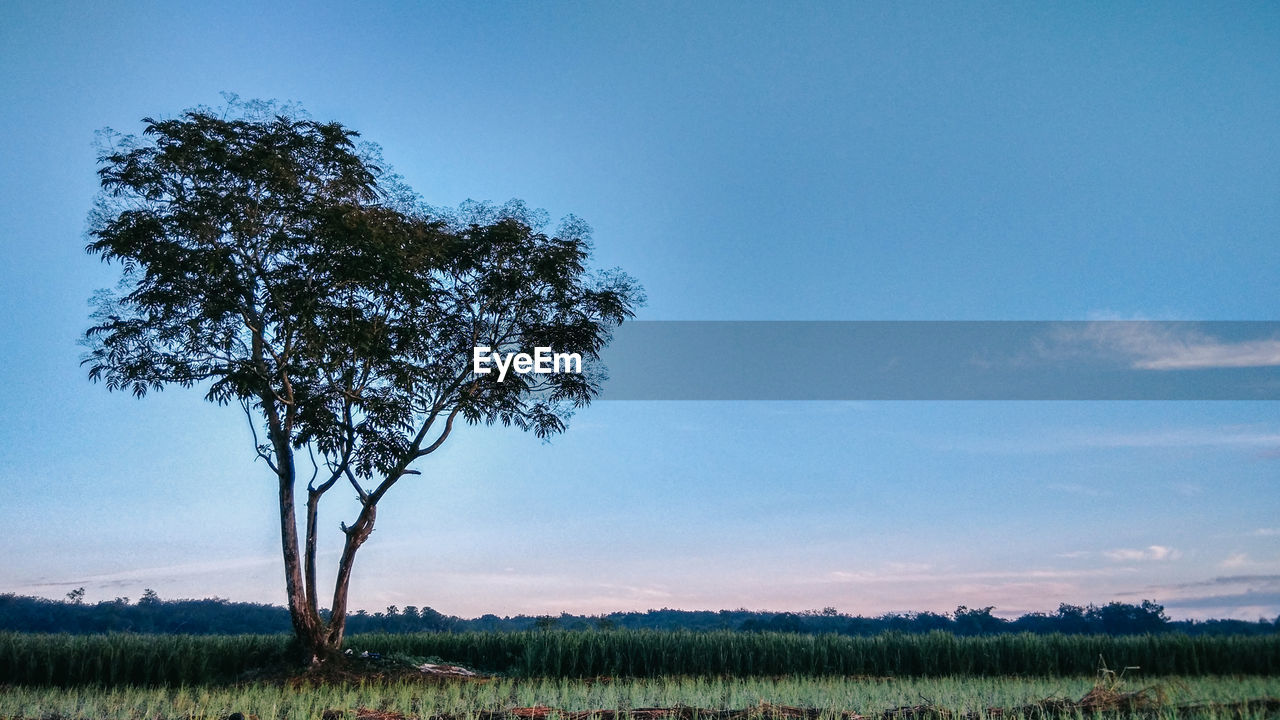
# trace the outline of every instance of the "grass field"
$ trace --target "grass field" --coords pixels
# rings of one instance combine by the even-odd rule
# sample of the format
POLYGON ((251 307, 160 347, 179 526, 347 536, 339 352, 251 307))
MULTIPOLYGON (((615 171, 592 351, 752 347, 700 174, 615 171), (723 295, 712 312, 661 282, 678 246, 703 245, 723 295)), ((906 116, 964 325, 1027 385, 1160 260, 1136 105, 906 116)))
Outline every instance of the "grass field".
POLYGON ((680 720, 697 720, 693 708, 718 713, 702 720, 947 720, 1114 718, 1236 720, 1280 718, 1280 637, 1191 637, 1174 634, 1127 637, 1006 635, 968 638, 945 634, 852 637, 718 632, 706 633, 610 630, 353 636, 348 647, 384 654, 381 660, 353 660, 302 681, 283 672, 291 649, 286 636, 0 635, 0 720, 226 720, 239 712, 248 720, 406 720, 499 720, 520 707, 523 720, 587 720, 582 711, 619 711, 638 720, 655 720, 667 711, 635 714, 639 708, 683 708, 680 720), (426 659, 459 663, 496 676, 476 679, 423 678, 416 665, 426 659), (1124 705, 1108 701, 1103 716, 1076 701, 1101 688, 1106 698, 1128 697, 1124 705), (1099 671, 1100 656, 1114 668, 1140 666, 1124 676, 1099 671))
MULTIPOLYGON (((703 633, 615 630, 440 634, 358 635, 347 640, 348 648, 423 658, 438 658, 487 672, 526 678, 658 677, 673 676, 886 676, 911 677, 1088 676, 1097 669, 1100 655, 1113 667, 1139 666, 1146 675, 1280 675, 1280 635, 1247 637, 1168 634, 1128 637, 1037 635, 1030 634, 962 637, 940 632, 921 635, 889 634, 865 637, 728 632, 703 633)), ((181 636, 113 635, 83 636, 0 633, 0 685, 195 685, 239 680, 247 670, 286 661, 290 641, 284 636, 181 636)))
MULTIPOLYGON (((346 718, 355 718, 358 707, 415 717, 446 716, 462 720, 518 707, 547 706, 565 711, 687 706, 716 709, 758 708, 763 703, 821 709, 824 717, 836 718, 844 710, 876 718, 892 708, 925 705, 960 715, 995 708, 1020 708, 1058 697, 1080 699, 1094 684, 1094 677, 1054 678, 965 678, 870 679, 800 678, 766 679, 702 678, 639 679, 604 682, 562 679, 503 679, 425 683, 345 684, 303 688, 262 683, 231 687, 125 688, 46 688, 12 687, 0 689, 0 717, 122 720, 221 719, 236 712, 266 720, 297 720, 321 718, 326 710, 344 710, 346 718)), ((1128 678, 1128 687, 1159 686, 1165 694, 1165 709, 1154 714, 1161 718, 1268 718, 1266 711, 1229 712, 1220 708, 1190 712, 1171 709, 1189 703, 1225 703, 1246 699, 1280 697, 1280 678, 1248 676, 1225 678, 1128 678)))

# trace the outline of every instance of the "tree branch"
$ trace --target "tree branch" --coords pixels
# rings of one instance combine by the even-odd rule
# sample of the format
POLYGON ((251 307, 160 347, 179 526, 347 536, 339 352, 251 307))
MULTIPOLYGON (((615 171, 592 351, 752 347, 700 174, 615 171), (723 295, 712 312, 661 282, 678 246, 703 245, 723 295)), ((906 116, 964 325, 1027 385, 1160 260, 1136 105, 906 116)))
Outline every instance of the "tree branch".
POLYGON ((246 415, 253 438, 255 452, 257 456, 265 461, 273 472, 279 474, 279 469, 273 461, 270 455, 263 452, 257 432, 253 417, 247 400, 242 400, 242 406, 246 415))

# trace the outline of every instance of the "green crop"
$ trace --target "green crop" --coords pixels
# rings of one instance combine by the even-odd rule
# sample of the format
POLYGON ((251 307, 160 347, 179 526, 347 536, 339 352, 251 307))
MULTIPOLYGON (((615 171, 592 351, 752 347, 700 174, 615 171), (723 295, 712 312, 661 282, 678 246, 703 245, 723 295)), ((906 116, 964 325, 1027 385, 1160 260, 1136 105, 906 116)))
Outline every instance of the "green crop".
MULTIPOLYGON (((727 632, 700 633, 623 630, 595 631, 536 631, 509 633, 373 634, 351 636, 346 645, 351 649, 422 658, 435 658, 506 676, 561 678, 698 676, 766 677, 788 675, 812 677, 869 676, 925 677, 1084 676, 1095 671, 1100 655, 1115 667, 1136 666, 1146 675, 1280 675, 1280 636, 1189 636, 1178 634, 1118 637, 1013 634, 966 638, 940 632, 922 635, 888 634, 866 637, 727 632)), ((0 684, 65 686, 89 684, 171 686, 229 682, 256 668, 285 665, 291 656, 288 636, 155 636, 123 634, 84 636, 0 633, 0 684)))

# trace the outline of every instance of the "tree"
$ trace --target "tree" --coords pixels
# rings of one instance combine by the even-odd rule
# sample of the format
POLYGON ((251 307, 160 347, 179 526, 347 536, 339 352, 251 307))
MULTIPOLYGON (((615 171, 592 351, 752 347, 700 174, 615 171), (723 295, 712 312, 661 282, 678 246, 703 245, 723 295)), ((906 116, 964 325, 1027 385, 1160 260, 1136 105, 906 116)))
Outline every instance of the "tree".
POLYGON ((1151 600, 1143 600, 1140 606, 1113 601, 1102 607, 1089 606, 1089 614, 1097 619, 1105 633, 1115 635, 1154 633, 1167 629, 1168 619, 1164 612, 1164 607, 1151 600))
POLYGON ((954 626, 957 633, 963 635, 981 635, 999 632, 1005 621, 992 615, 995 606, 971 609, 962 605, 957 607, 954 616, 954 626))
POLYGON ((102 192, 90 219, 88 252, 122 268, 121 290, 99 294, 95 323, 86 333, 89 378, 140 397, 168 386, 204 387, 206 400, 243 409, 254 432, 255 453, 271 469, 278 506, 287 603, 304 659, 314 664, 334 655, 343 641, 353 560, 374 527, 378 502, 448 438, 458 418, 470 424, 515 426, 544 438, 564 430, 570 413, 597 397, 603 375, 597 361, 612 332, 643 301, 638 285, 621 271, 588 272, 589 229, 572 217, 549 236, 543 219, 516 201, 499 208, 473 202, 450 214, 427 209, 379 162, 376 148, 356 144, 357 133, 335 122, 322 123, 269 103, 232 103, 224 110, 192 109, 173 119, 144 118, 144 135, 116 138, 99 159, 102 192), (348 485, 361 502, 358 514, 340 526, 345 536, 327 619, 320 610, 316 560, 320 500, 338 484, 348 485), (471 350, 479 345, 504 353, 547 347, 582 357, 580 373, 474 375, 471 350), (306 483, 302 538, 296 506, 299 483, 306 483), (310 460, 310 477, 299 467, 310 460))

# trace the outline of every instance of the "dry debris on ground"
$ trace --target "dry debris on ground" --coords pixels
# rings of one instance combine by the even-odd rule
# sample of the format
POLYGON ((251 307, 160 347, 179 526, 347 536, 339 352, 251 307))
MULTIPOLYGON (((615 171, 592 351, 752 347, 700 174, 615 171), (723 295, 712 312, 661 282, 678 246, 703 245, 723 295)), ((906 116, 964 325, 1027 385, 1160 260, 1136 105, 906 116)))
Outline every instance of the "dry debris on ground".
MULTIPOLYGON (((1078 715, 1082 713, 1130 717, 1156 717, 1174 713, 1213 712, 1222 717, 1247 717, 1280 712, 1280 699, 1272 698, 1226 703, 1204 703, 1180 705, 1166 705, 1158 694, 1149 689, 1131 692, 1100 692, 1095 688, 1079 700, 1053 699, 1014 708, 991 708, 981 711, 960 714, 936 705, 901 706, 870 715, 864 715, 847 711, 839 713, 840 720, 998 720, 1011 717, 1051 719, 1078 715)), ((761 703, 757 706, 742 709, 718 710, 685 706, 642 708, 623 710, 602 709, 581 711, 567 711, 545 706, 516 707, 501 711, 483 711, 476 715, 477 720, 814 720, 831 714, 821 709, 761 703)), ((416 720, 411 716, 385 710, 357 708, 349 720, 416 720)), ((347 714, 341 711, 327 711, 322 720, 348 720, 347 714)), ((422 720, 460 720, 450 715, 436 715, 422 720)))

